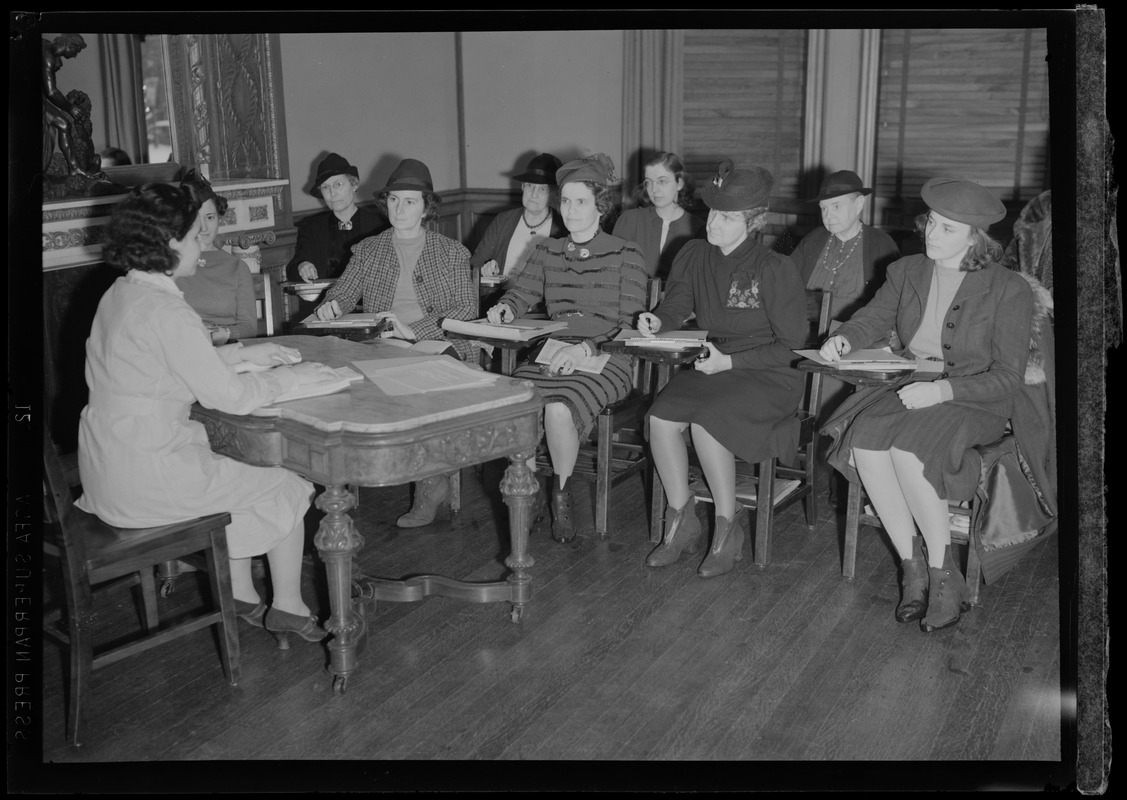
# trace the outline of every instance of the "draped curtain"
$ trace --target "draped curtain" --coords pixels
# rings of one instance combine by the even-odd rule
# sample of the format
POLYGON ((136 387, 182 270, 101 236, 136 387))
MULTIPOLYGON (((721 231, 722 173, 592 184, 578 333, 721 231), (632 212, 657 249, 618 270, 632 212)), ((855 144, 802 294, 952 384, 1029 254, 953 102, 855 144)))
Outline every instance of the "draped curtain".
POLYGON ((118 147, 128 153, 134 164, 148 163, 148 145, 146 129, 140 44, 135 34, 98 34, 100 47, 103 96, 105 100, 105 112, 102 117, 104 140, 111 147, 118 147))
POLYGON ((623 155, 625 162, 621 170, 624 188, 636 185, 643 179, 642 164, 649 155, 661 150, 680 153, 682 135, 683 77, 682 50, 682 33, 678 30, 629 30, 625 32, 624 51, 623 132, 623 155))

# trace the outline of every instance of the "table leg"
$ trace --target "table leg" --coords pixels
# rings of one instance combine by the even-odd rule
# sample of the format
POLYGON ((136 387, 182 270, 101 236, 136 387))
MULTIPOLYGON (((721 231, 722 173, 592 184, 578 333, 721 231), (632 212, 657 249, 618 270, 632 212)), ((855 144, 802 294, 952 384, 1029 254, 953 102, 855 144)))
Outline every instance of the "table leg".
POLYGON ((329 486, 316 500, 316 507, 325 513, 314 539, 314 543, 326 568, 331 614, 325 627, 332 636, 328 646, 330 653, 330 670, 333 677, 333 691, 338 694, 345 692, 348 676, 358 667, 357 646, 364 633, 364 619, 353 612, 352 593, 352 557, 363 545, 363 539, 357 532, 348 511, 354 506, 353 495, 342 485, 329 486))
POLYGON ((511 616, 513 622, 519 621, 525 604, 531 599, 531 576, 528 570, 535 564, 527 549, 535 497, 538 487, 534 471, 528 466, 535 453, 535 449, 524 452, 510 454, 510 460, 500 485, 504 503, 508 506, 511 543, 511 552, 504 562, 512 571, 507 580, 511 590, 512 611, 511 616))

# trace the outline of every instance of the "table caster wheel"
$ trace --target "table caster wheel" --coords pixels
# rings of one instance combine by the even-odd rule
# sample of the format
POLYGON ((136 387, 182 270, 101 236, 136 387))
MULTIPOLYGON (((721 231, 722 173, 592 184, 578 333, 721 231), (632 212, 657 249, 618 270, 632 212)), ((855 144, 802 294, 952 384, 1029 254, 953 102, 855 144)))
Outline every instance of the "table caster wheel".
POLYGON ((523 606, 514 605, 511 610, 510 614, 511 622, 516 623, 520 621, 523 615, 523 606))
POLYGON ((167 579, 162 582, 159 591, 159 593, 162 598, 166 598, 173 594, 175 590, 175 579, 167 579))
POLYGON ((346 676, 334 676, 333 683, 333 693, 336 695, 343 695, 346 689, 348 680, 346 676))

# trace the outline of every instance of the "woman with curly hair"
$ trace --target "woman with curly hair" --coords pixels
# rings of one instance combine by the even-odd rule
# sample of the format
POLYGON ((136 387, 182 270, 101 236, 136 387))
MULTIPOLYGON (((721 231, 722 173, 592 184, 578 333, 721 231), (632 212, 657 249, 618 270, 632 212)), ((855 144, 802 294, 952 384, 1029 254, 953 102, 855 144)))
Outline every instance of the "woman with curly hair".
POLYGON ((644 308, 648 280, 638 246, 601 230, 600 221, 613 207, 614 164, 602 153, 566 163, 555 174, 560 193, 560 211, 569 233, 566 237, 549 239, 539 244, 513 287, 486 314, 491 323, 509 322, 522 316, 542 300, 551 319, 567 321, 568 328, 552 336, 569 344, 555 353, 545 370, 528 361, 514 372, 514 377, 532 381, 545 399, 544 424, 546 443, 556 479, 552 494, 553 537, 562 543, 575 538, 570 481, 582 441, 586 439, 601 409, 626 397, 633 385, 630 357, 613 354, 598 374, 575 371, 584 361, 599 353, 599 344, 614 338, 620 329, 632 327, 637 316, 644 308))
POLYGON ((209 328, 213 343, 220 345, 229 341, 254 338, 259 335, 252 273, 246 263, 234 255, 216 246, 215 242, 221 220, 228 208, 228 199, 216 193, 208 181, 193 170, 188 173, 181 182, 199 206, 201 252, 198 267, 194 274, 177 278, 177 284, 183 293, 185 299, 199 314, 209 328))
POLYGON ((687 210, 692 203, 694 191, 693 180, 677 154, 662 151, 656 153, 644 163, 644 180, 635 190, 640 206, 624 211, 615 224, 614 235, 638 244, 644 255, 647 274, 665 279, 678 252, 689 241, 699 237, 705 223, 687 210))
POLYGON ((248 622, 276 633, 282 642, 290 631, 311 642, 326 635, 300 593, 304 532, 303 517, 312 499, 312 485, 288 469, 250 466, 212 452, 204 426, 188 417, 193 402, 232 414, 245 414, 270 403, 282 393, 332 374, 322 363, 301 363, 298 351, 271 343, 214 347, 202 319, 183 298, 175 280, 195 273, 201 253, 199 207, 188 190, 160 183, 135 187, 117 207, 106 229, 103 256, 109 264, 125 272, 101 298, 86 345, 85 375, 90 398, 80 417, 78 460, 84 494, 75 504, 111 525, 132 528, 163 525, 221 511, 232 514, 227 533, 236 614, 248 622), (268 608, 252 581, 251 557, 263 554, 268 559, 273 594, 268 608), (239 375, 233 367, 241 361, 276 369, 239 375))
POLYGON ((907 347, 904 355, 934 366, 936 379, 866 389, 853 394, 821 429, 835 439, 828 456, 830 463, 853 481, 862 483, 901 560, 902 601, 895 611, 898 622, 918 621, 924 633, 954 625, 969 607, 966 583, 952 556, 948 502, 972 499, 981 470, 971 448, 1000 439, 1023 384, 1029 349, 1034 295, 1027 280, 997 263, 1003 251, 986 229, 1006 216, 1006 208, 990 191, 969 180, 935 177, 924 184, 920 195, 930 210, 915 221, 925 245, 925 254, 909 256, 890 264, 886 281, 871 302, 835 331, 820 350, 830 361, 883 339, 892 327, 907 347))

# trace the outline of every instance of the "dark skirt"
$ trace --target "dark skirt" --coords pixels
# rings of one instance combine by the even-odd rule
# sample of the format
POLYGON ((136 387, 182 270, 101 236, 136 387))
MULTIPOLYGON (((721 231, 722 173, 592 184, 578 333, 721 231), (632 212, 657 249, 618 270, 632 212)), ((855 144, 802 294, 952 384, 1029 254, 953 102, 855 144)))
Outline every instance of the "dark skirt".
POLYGON ((975 447, 993 442, 1003 435, 1007 420, 1003 417, 972 407, 946 402, 920 409, 907 410, 892 387, 875 387, 859 391, 846 400, 821 430, 835 440, 827 455, 828 462, 852 482, 861 483, 852 461, 852 449, 884 451, 894 448, 915 454, 924 465, 924 476, 942 499, 961 501, 973 499, 978 482, 982 459, 975 447))
POLYGON ((529 362, 522 365, 515 370, 512 377, 530 381, 534 384, 546 403, 563 403, 570 411, 581 442, 590 434, 597 416, 606 406, 627 397, 633 386, 632 359, 613 354, 598 375, 574 371, 571 375, 550 376, 540 371, 541 365, 529 362))
POLYGON ((709 375, 690 368, 676 374, 651 405, 648 416, 673 422, 696 423, 737 457, 754 464, 776 456, 787 464, 794 464, 800 429, 796 414, 806 385, 803 374, 791 369, 732 369, 709 375))

